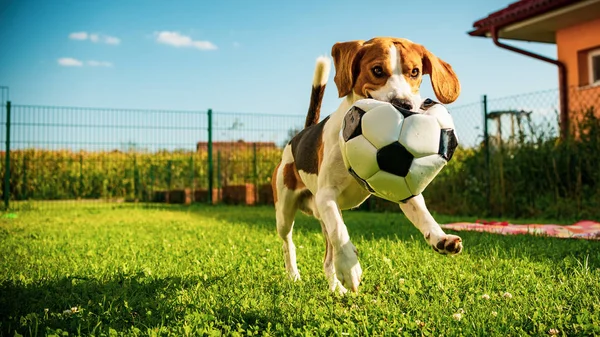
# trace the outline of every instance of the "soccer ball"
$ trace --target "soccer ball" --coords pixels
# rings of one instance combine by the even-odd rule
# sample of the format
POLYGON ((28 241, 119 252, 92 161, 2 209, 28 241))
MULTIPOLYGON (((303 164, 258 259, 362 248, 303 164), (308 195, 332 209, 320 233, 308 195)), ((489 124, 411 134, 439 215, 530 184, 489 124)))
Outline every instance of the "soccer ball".
POLYGON ((444 106, 430 99, 424 101, 419 112, 413 112, 394 106, 390 103, 369 99, 363 99, 354 103, 344 117, 339 137, 342 156, 346 169, 366 189, 372 194, 392 202, 404 202, 410 198, 423 192, 451 158, 458 144, 458 140, 455 134, 453 119, 444 106))

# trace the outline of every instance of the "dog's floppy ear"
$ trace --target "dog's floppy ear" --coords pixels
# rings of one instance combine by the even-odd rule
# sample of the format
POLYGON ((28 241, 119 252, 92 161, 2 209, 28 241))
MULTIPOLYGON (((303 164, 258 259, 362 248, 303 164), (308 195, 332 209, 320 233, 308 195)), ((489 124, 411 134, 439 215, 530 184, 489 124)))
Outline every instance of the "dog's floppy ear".
POLYGON ((339 42, 333 45, 331 53, 334 61, 334 65, 336 72, 334 79, 338 90, 339 98, 343 97, 349 94, 352 90, 355 78, 354 77, 354 61, 357 54, 365 41, 360 40, 354 40, 356 41, 343 42, 339 42))
POLYGON ((436 96, 442 103, 447 104, 454 102, 458 97, 460 93, 460 83, 457 76, 453 70, 451 65, 440 59, 422 46, 423 54, 423 74, 429 74, 434 92, 436 96))

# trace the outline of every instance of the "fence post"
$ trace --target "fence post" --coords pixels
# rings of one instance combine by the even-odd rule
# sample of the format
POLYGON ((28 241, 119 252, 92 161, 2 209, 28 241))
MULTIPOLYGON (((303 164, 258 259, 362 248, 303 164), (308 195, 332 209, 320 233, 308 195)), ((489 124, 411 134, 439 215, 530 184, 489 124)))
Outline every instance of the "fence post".
POLYGON ((154 191, 155 179, 155 175, 154 171, 155 169, 154 164, 155 163, 151 162, 150 169, 150 190, 147 202, 148 201, 152 202, 155 201, 154 191))
POLYGON ((209 204, 213 204, 213 174, 214 176, 213 167, 213 154, 212 133, 213 129, 212 120, 212 109, 208 109, 208 142, 207 146, 208 156, 208 198, 209 204))
POLYGON ((10 133, 11 125, 10 127, 11 117, 11 102, 7 100, 6 105, 6 134, 5 165, 4 188, 4 201, 5 207, 8 211, 9 206, 10 176, 10 133))
POLYGON ((194 170, 194 152, 192 152, 190 158, 190 182, 191 198, 191 202, 194 203, 195 201, 195 184, 194 177, 195 179, 194 170))
POLYGON ((172 180, 172 161, 170 158, 167 162, 167 190, 165 198, 166 199, 166 203, 170 203, 171 188, 172 180))
POLYGON ((79 199, 82 199, 83 197, 83 155, 80 151, 79 166, 79 199))
POLYGON ((254 198, 254 205, 258 204, 258 172, 257 151, 257 145, 255 141, 253 144, 253 170, 254 198))
POLYGON ((217 201, 220 203, 222 199, 221 191, 222 189, 222 181, 221 162, 221 151, 217 151, 217 173, 218 171, 217 178, 217 201))
POLYGON ((134 202, 138 202, 139 200, 140 189, 139 172, 137 160, 137 155, 134 151, 133 157, 134 171, 134 202))
POLYGON ((18 197, 22 200, 27 200, 27 193, 28 195, 27 188, 27 175, 28 161, 28 157, 27 152, 24 152, 23 159, 23 176, 22 180, 21 195, 18 197))
POLYGON ((486 196, 489 207, 491 204, 491 176, 490 168, 491 170, 490 161, 489 136, 488 125, 488 114, 487 95, 483 95, 482 100, 483 124, 484 148, 485 154, 486 176, 486 196))

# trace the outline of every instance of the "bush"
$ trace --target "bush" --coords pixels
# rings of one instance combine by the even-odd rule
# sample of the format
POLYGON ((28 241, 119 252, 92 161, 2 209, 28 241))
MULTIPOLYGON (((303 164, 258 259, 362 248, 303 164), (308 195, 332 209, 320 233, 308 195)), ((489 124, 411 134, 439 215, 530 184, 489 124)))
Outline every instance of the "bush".
MULTIPOLYGON (((512 142, 489 145, 489 166, 486 155, 487 149, 482 145, 475 148, 458 148, 450 162, 423 193, 431 210, 441 214, 485 217, 527 217, 561 219, 586 218, 600 218, 600 171, 597 166, 600 149, 600 120, 590 108, 574 125, 571 139, 559 140, 548 126, 536 126, 533 134, 519 137, 512 142)), ((189 188, 206 189, 208 184, 208 162, 206 152, 176 151, 145 152, 133 150, 127 151, 98 152, 28 149, 11 151, 11 198, 19 200, 29 199, 46 200, 71 199, 117 199, 149 201, 157 190, 189 188)), ((281 149, 257 148, 256 157, 252 148, 214 154, 215 187, 248 183, 269 184, 273 170, 280 158, 281 149)), ((372 198, 361 209, 400 211, 396 205, 372 198)), ((4 165, 4 154, 2 154, 0 164, 4 165)), ((3 165, 0 174, 5 175, 3 165)))
MULTIPOLYGON (((208 186, 208 160, 206 152, 179 151, 144 152, 131 150, 126 152, 116 151, 89 152, 84 151, 27 149, 11 151, 11 172, 10 191, 12 200, 111 199, 118 199, 147 201, 152 199, 154 191, 190 187, 205 190, 208 186)), ((255 162, 253 150, 239 151, 219 158, 215 153, 214 159, 215 185, 253 183, 264 184, 270 182, 272 172, 280 155, 280 149, 258 149, 255 162)), ((3 164, 0 174, 4 175, 5 168, 3 164)), ((4 153, 0 161, 4 164, 4 153)))
POLYGON ((600 218, 600 172, 597 168, 600 148, 600 120, 594 113, 593 108, 584 112, 580 120, 575 121, 571 138, 562 140, 549 136, 552 132, 547 127, 537 126, 536 133, 528 137, 521 136, 513 145, 502 144, 490 147, 490 165, 486 171, 486 150, 483 145, 474 149, 459 148, 451 162, 430 185, 424 193, 429 207, 441 213, 477 216, 528 217, 560 219, 589 218, 600 218))

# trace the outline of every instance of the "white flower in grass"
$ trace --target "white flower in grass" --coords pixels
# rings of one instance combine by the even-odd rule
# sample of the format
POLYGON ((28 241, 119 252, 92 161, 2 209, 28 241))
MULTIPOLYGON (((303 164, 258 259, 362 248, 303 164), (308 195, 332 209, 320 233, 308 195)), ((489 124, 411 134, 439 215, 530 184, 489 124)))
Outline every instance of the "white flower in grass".
POLYGON ((64 316, 65 315, 69 315, 79 312, 79 308, 77 307, 72 307, 72 308, 65 310, 62 312, 64 316))
POLYGON ((302 249, 305 247, 302 245, 300 245, 299 248, 302 249))
POLYGON ((493 311, 491 312, 492 316, 496 317, 498 314, 496 311, 493 311))
POLYGON ((405 279, 404 278, 400 278, 399 281, 400 284, 404 284, 405 283, 405 279))
POLYGON ((44 310, 44 313, 46 313, 46 315, 49 311, 48 307, 47 309, 46 307, 44 310))
POLYGON ((505 292, 502 296, 505 298, 511 299, 513 297, 511 293, 507 292, 505 292))
POLYGON ((458 321, 460 321, 462 317, 462 314, 460 313, 455 313, 454 315, 453 313, 453 318, 458 321))
POLYGON ((489 300, 490 298, 491 297, 487 294, 483 294, 482 297, 482 299, 489 300))
POLYGON ((548 333, 553 336, 558 334, 559 332, 559 330, 552 328, 550 329, 549 329, 548 333))
POLYGON ((265 250, 268 252, 272 251, 268 248, 265 250))

